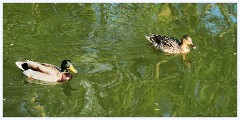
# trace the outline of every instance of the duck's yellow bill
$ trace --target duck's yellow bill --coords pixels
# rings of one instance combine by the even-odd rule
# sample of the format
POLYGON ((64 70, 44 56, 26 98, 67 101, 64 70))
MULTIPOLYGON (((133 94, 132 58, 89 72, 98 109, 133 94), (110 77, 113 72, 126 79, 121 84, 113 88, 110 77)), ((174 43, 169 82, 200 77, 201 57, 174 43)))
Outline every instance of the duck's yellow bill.
POLYGON ((70 66, 69 69, 70 70, 75 73, 79 72, 76 70, 76 68, 75 70, 73 66, 70 66))

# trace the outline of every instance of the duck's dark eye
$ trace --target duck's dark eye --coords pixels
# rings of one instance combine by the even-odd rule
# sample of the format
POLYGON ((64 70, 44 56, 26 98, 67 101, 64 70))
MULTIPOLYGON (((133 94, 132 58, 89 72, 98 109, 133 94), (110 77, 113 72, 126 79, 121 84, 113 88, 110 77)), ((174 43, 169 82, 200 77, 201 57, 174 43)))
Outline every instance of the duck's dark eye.
POLYGON ((183 39, 187 39, 188 37, 188 35, 184 35, 183 38, 183 39))
POLYGON ((67 64, 66 67, 69 68, 70 66, 71 65, 67 64))

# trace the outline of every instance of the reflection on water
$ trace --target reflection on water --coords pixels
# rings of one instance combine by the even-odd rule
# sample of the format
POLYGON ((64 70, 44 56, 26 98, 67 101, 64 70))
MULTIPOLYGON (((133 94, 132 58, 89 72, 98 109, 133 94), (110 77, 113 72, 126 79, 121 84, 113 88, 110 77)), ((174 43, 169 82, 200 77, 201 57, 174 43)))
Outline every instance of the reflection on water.
POLYGON ((160 117, 191 116, 237 116, 237 16, 237 4, 228 3, 226 4, 194 4, 190 3, 184 4, 160 3, 152 4, 133 4, 129 3, 119 4, 115 3, 107 4, 37 4, 12 4, 5 3, 3 6, 3 31, 4 29, 3 53, 3 116, 55 116, 59 117, 64 116, 131 116, 135 117, 148 116, 160 117), (64 59, 70 59, 76 67, 79 73, 74 75, 73 79, 67 83, 51 85, 37 81, 26 81, 27 78, 17 68, 14 63, 15 61, 24 60, 24 58, 56 64, 64 59), (186 55, 167 55, 161 52, 155 52, 144 36, 149 33, 153 33, 170 36, 178 38, 186 34, 190 35, 197 48, 186 55))
POLYGON ((40 101, 39 100, 38 95, 35 93, 33 93, 33 94, 23 101, 21 102, 18 108, 18 112, 24 115, 25 116, 38 116, 45 117, 46 115, 44 108, 44 106, 42 106, 40 101))
POLYGON ((62 89, 65 95, 68 96, 72 95, 72 91, 77 91, 78 89, 73 88, 70 83, 71 82, 66 82, 62 83, 62 89))
POLYGON ((104 113, 104 109, 102 109, 102 108, 98 103, 98 98, 96 97, 96 93, 94 89, 92 87, 91 83, 88 81, 83 81, 82 85, 83 85, 86 90, 86 92, 84 96, 85 100, 85 105, 83 109, 82 109, 80 114, 84 116, 100 116, 103 111, 104 113))

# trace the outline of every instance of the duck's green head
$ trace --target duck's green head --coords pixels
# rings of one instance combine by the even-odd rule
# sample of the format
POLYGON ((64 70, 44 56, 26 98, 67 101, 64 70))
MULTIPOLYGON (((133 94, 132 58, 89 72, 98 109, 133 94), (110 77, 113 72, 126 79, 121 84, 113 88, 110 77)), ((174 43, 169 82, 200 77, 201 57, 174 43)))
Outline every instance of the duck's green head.
POLYGON ((69 72, 69 70, 75 73, 77 73, 77 71, 73 66, 70 60, 63 60, 61 66, 61 72, 69 72))

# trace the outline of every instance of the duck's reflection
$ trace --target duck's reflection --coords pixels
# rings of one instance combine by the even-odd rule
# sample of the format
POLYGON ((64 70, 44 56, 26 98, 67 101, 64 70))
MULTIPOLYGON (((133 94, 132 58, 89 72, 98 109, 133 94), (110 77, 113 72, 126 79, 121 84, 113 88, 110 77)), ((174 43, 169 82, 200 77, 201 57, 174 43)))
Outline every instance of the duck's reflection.
POLYGON ((188 58, 187 60, 187 54, 182 54, 181 57, 181 61, 185 68, 189 68, 191 66, 191 62, 188 58))
POLYGON ((156 65, 156 72, 155 70, 156 75, 155 78, 158 79, 159 79, 160 75, 160 65, 168 61, 166 60, 162 60, 164 61, 159 61, 156 65))
MULTIPOLYGON (((191 66, 191 61, 187 58, 187 54, 182 54, 180 55, 181 59, 181 62, 185 68, 190 68, 191 66)), ((160 65, 161 65, 167 62, 169 60, 162 60, 158 62, 155 66, 156 67, 155 72, 155 78, 158 79, 160 78, 160 73, 161 69, 160 71, 160 65)))
POLYGON ((71 96, 72 95, 72 91, 76 91, 79 89, 72 88, 71 84, 69 83, 71 82, 66 82, 62 83, 62 89, 65 95, 67 96, 71 96))

